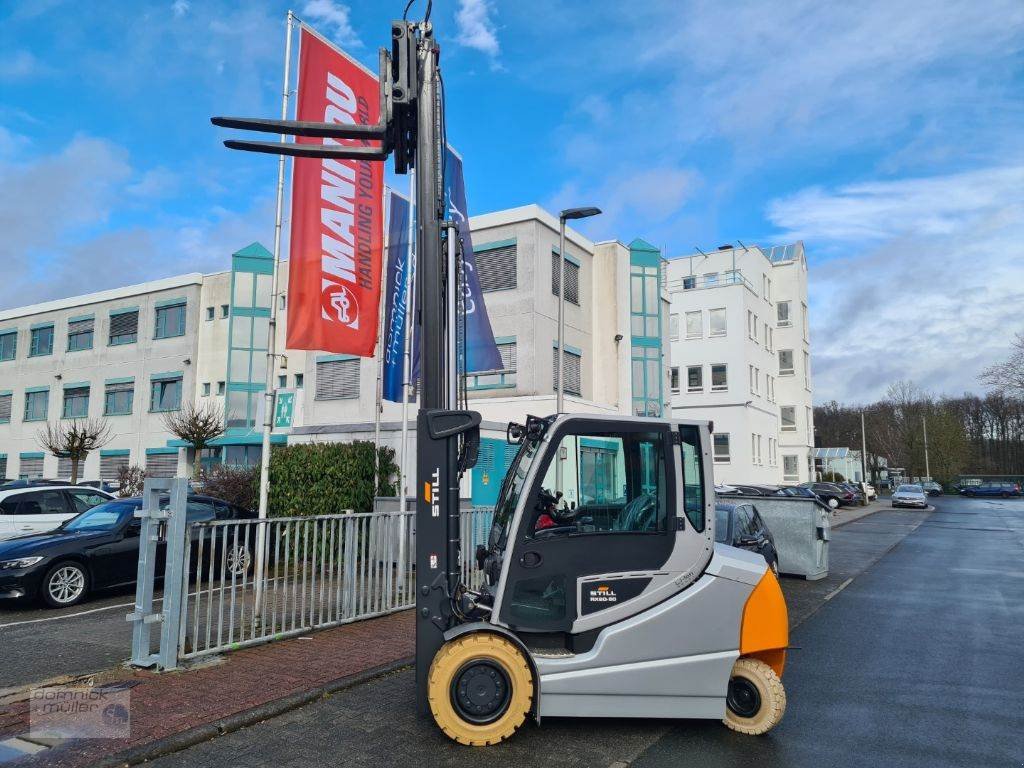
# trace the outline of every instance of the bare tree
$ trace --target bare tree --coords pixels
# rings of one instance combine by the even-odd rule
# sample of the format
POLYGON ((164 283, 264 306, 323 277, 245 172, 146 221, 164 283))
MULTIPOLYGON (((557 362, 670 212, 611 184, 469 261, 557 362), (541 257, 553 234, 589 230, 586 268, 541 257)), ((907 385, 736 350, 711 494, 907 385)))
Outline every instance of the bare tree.
POLYGON ((38 443, 46 450, 59 458, 69 458, 71 462, 71 484, 77 483, 79 468, 89 452, 96 450, 106 444, 111 439, 110 426, 106 419, 76 419, 68 421, 63 420, 47 424, 38 434, 38 443))
POLYGON ((1024 397, 1024 333, 1017 333, 1014 341, 1011 346, 1011 352, 1008 358, 983 370, 979 377, 981 382, 994 388, 998 393, 1018 397, 1024 397))
POLYGON ((193 477, 198 478, 201 466, 201 453, 210 443, 223 435, 225 431, 226 419, 225 412, 222 406, 214 400, 206 400, 198 404, 194 401, 187 402, 178 410, 164 414, 163 421, 165 428, 179 439, 191 445, 195 453, 193 477))

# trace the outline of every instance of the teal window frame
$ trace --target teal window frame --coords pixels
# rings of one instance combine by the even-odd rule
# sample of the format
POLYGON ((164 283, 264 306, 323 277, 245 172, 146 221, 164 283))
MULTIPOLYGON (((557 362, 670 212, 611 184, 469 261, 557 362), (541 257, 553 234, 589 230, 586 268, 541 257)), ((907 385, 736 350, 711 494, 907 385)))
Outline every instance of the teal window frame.
POLYGON ((91 350, 94 346, 95 326, 95 322, 94 318, 88 317, 77 318, 72 318, 68 320, 67 352, 71 352, 91 350), (91 325, 86 329, 72 331, 71 325, 88 321, 91 325))
POLYGON ((53 352, 54 334, 54 324, 48 324, 33 328, 30 330, 30 336, 29 357, 51 356, 53 352))
POLYGON ((25 402, 23 414, 23 421, 27 422, 40 421, 46 421, 48 417, 49 388, 35 388, 26 390, 25 397, 25 402), (37 405, 42 402, 41 414, 37 407, 33 409, 33 405, 37 405))
POLYGON ((134 393, 134 382, 108 382, 105 387, 104 398, 104 416, 110 416, 131 415, 133 409, 134 393), (130 390, 124 385, 131 384, 130 390))
POLYGON ((300 373, 296 373, 294 376, 295 389, 300 389, 304 388, 304 374, 300 373))
POLYGON ((635 241, 631 246, 630 283, 631 376, 633 413, 640 415, 661 416, 664 408, 664 361, 661 349, 662 345, 663 321, 661 296, 662 266, 660 256, 657 250, 642 242, 635 241))
MULTIPOLYGON (((510 368, 504 366, 501 370, 472 372, 466 374, 466 389, 474 391, 483 391, 499 389, 511 389, 516 387, 517 362, 510 368)), ((495 337, 495 342, 501 352, 500 346, 512 346, 511 358, 517 360, 516 337, 495 337)), ((502 355, 503 365, 506 356, 502 355)))
POLYGON ((163 339, 180 337, 185 335, 187 322, 187 301, 182 301, 177 303, 156 307, 154 325, 154 339, 163 339))
POLYGON ((0 361, 9 361, 16 359, 17 349, 17 330, 6 331, 0 332, 0 361))
POLYGON ((88 418, 90 391, 90 386, 79 387, 66 387, 63 392, 62 419, 79 419, 88 418))
POLYGON ((150 395, 150 413, 170 412, 180 410, 183 392, 183 376, 155 378, 151 380, 150 395), (163 403, 168 386, 177 385, 177 397, 173 404, 168 405, 163 403))
POLYGON ((202 385, 202 396, 210 396, 211 392, 211 382, 204 382, 202 385))
POLYGON ((108 336, 108 346, 118 346, 137 343, 138 339, 138 329, 140 314, 138 308, 130 308, 132 309, 116 310, 111 311, 109 315, 110 325, 108 336), (135 331, 131 333, 114 334, 113 318, 118 315, 135 314, 135 331))

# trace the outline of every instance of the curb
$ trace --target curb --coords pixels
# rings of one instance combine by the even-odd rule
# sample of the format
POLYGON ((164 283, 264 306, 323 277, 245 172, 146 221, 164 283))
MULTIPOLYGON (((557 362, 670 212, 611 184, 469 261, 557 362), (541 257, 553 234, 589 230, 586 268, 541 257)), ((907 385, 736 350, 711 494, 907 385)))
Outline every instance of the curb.
POLYGON ((97 768, 110 768, 135 765, 164 756, 294 710, 316 700, 369 681, 409 666, 414 662, 413 657, 408 657, 337 679, 317 687, 289 695, 193 728, 133 747, 106 758, 101 758, 92 764, 97 768))

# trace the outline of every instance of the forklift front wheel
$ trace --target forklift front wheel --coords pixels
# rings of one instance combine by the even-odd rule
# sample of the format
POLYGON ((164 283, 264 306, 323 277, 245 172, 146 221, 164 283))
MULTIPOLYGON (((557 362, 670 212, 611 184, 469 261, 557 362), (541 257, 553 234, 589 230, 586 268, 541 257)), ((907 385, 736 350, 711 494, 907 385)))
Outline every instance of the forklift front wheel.
POLYGON ((727 727, 740 733, 751 735, 761 735, 773 728, 781 720, 786 708, 786 695, 780 678, 769 665, 755 658, 744 657, 735 661, 728 687, 726 716, 723 721, 727 727))
POLYGON ((509 640, 488 632, 475 632, 447 642, 438 652, 431 665, 428 681, 428 700, 435 722, 451 738, 461 744, 472 746, 484 746, 497 743, 511 736, 521 726, 529 712, 534 694, 534 681, 528 662, 519 649, 509 640))

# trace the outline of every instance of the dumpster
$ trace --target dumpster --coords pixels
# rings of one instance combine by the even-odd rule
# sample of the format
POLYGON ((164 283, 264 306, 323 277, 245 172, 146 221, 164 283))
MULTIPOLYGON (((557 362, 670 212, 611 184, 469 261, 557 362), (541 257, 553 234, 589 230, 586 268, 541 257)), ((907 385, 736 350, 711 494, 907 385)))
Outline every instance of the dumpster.
POLYGON ((830 510, 815 499, 795 497, 718 494, 719 498, 733 502, 744 502, 754 506, 772 533, 778 554, 779 573, 804 577, 809 580, 821 579, 828 575, 828 543, 830 536, 830 510))

